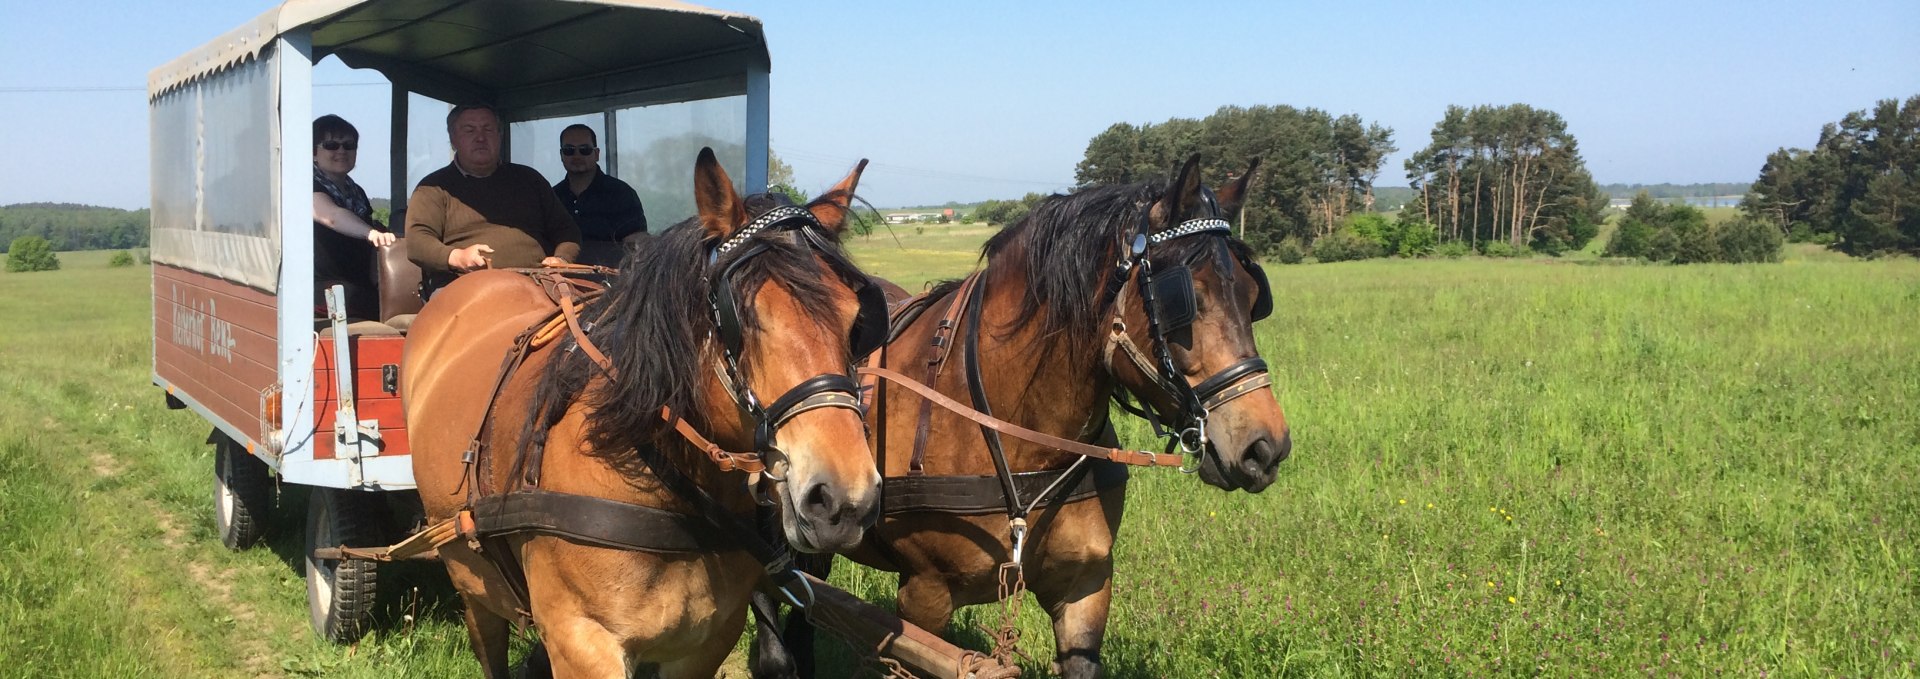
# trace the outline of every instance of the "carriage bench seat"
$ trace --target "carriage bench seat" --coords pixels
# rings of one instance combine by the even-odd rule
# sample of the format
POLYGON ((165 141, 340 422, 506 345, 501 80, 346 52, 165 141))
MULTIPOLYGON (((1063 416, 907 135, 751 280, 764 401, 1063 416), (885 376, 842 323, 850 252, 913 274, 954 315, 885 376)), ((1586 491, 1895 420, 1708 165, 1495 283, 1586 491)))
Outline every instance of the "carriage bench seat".
MULTIPOLYGON (((354 320, 350 319, 347 325, 347 332, 350 337, 366 336, 370 337, 389 336, 399 336, 404 334, 403 330, 382 322, 367 320, 354 320)), ((315 322, 315 330, 330 338, 331 324, 327 318, 317 318, 315 322)))
POLYGON ((408 259, 404 239, 399 239, 389 246, 377 248, 376 261, 376 272, 379 295, 379 318, 402 335, 408 330, 415 315, 423 305, 419 292, 422 274, 418 266, 408 259))

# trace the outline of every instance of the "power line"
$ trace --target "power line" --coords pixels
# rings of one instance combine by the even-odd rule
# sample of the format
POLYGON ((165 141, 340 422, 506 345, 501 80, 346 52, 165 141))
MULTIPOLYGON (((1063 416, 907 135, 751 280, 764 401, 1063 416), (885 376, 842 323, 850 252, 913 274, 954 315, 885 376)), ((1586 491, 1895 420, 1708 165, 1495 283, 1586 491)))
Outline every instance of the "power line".
MULTIPOLYGON (((103 92, 146 92, 146 87, 94 86, 0 86, 0 93, 80 93, 103 92)), ((371 86, 388 86, 383 82, 359 82, 357 83, 316 83, 313 87, 348 87, 371 86)))
MULTIPOLYGON (((941 170, 878 162, 869 162, 869 167, 888 170, 894 173, 923 178, 958 180, 985 181, 1042 186, 1055 188, 1075 185, 1070 181, 1046 181, 977 175, 941 170)), ((850 166, 858 160, 790 148, 775 148, 775 152, 783 159, 791 158, 797 160, 850 166)))

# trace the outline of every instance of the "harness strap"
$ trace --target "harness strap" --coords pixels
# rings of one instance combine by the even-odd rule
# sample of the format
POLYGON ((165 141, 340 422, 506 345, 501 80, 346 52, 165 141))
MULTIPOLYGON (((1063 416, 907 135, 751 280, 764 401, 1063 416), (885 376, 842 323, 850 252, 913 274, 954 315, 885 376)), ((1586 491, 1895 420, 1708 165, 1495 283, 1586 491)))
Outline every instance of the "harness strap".
MULTIPOLYGON (((969 297, 963 299, 967 308, 966 319, 964 360, 966 381, 973 406, 985 416, 992 417, 991 405, 985 390, 984 377, 980 370, 978 351, 984 285, 975 285, 969 291, 969 297)), ((1014 481, 1001 438, 993 428, 982 425, 981 430, 1002 489, 1008 517, 1014 520, 1022 519, 1026 514, 1019 490, 1014 481)))
POLYGON ((603 370, 611 375, 614 370, 611 360, 592 343, 580 321, 575 303, 575 296, 570 287, 561 287, 560 304, 567 326, 578 347, 595 363, 603 370))
MULTIPOLYGON (((912 512, 935 512, 966 515, 1004 512, 1004 503, 994 498, 1003 492, 1000 479, 996 476, 917 476, 883 478, 882 496, 886 501, 882 513, 889 516, 912 512)), ((1035 503, 1024 507, 1029 512, 1048 506, 1069 504, 1094 497, 1105 491, 1125 486, 1129 478, 1128 466, 1102 460, 1082 458, 1089 464, 1073 467, 1012 474, 1013 481, 1022 496, 1035 498, 1035 503)))
POLYGON ((1266 362, 1261 357, 1252 357, 1238 362, 1208 378, 1194 388, 1194 392, 1201 398, 1203 411, 1209 411, 1232 400, 1270 385, 1271 379, 1266 362))
MULTIPOLYGON (((973 288, 977 286, 982 277, 982 272, 976 272, 966 277, 953 295, 953 300, 937 325, 931 342, 934 352, 927 362, 924 384, 930 385, 935 383, 951 349, 953 334, 972 295, 973 288)), ((909 467, 909 475, 924 475, 924 463, 931 423, 931 402, 923 401, 919 409, 913 452, 909 467)))
POLYGON ((1153 452, 1095 446, 1036 431, 986 415, 896 371, 877 367, 864 367, 857 370, 861 375, 873 375, 907 388, 929 401, 964 418, 1003 434, 1054 450, 1127 464, 1149 466, 1178 466, 1181 462, 1178 457, 1153 452))
POLYGON ((483 539, 522 534, 546 535, 603 548, 660 553, 712 552, 738 548, 738 541, 724 531, 714 531, 704 517, 602 498, 543 490, 522 490, 481 499, 472 510, 476 531, 483 539))

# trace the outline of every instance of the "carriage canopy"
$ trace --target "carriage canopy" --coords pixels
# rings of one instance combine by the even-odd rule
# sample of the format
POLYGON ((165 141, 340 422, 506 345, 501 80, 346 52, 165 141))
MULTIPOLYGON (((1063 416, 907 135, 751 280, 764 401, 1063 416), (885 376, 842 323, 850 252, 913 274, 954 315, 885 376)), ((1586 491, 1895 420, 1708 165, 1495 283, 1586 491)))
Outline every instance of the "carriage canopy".
MULTIPOLYGON (((404 125, 408 98, 493 104, 514 128, 508 147, 544 120, 602 116, 610 129, 619 119, 658 130, 649 108, 686 102, 729 101, 721 110, 733 124, 718 148, 750 191, 765 188, 767 55, 761 24, 753 17, 667 0, 572 0, 541 2, 498 0, 291 0, 150 73, 148 81, 152 131, 153 257, 157 262, 206 273, 272 294, 301 267, 282 244, 307 257, 296 236, 305 234, 311 219, 300 199, 310 192, 311 67, 329 55, 351 67, 376 70, 394 85, 394 199, 401 199, 410 187, 404 125)), ((662 217, 678 218, 668 187, 653 188, 638 169, 659 164, 641 156, 678 151, 701 140, 672 143, 655 135, 653 139, 607 140, 609 171, 632 181, 644 198, 656 193, 662 217)), ((683 194, 690 151, 673 159, 674 193, 683 194)), ((415 146, 445 147, 444 137, 417 140, 415 146)), ((716 136, 712 130, 695 130, 682 136, 716 136)), ((680 113, 678 120, 710 117, 680 113)))

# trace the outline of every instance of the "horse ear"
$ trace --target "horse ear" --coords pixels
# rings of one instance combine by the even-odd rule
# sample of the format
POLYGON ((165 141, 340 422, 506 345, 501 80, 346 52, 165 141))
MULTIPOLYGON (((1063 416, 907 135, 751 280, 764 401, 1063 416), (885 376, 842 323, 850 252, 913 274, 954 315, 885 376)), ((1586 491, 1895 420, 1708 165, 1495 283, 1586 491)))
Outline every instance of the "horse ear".
POLYGON ((1221 214, 1234 219, 1238 224, 1240 210, 1247 195, 1247 190, 1260 163, 1260 159, 1256 156, 1251 162, 1246 172, 1217 191, 1216 196, 1219 201, 1221 214))
POLYGON ((1197 203, 1201 186, 1199 166, 1200 154, 1194 153, 1182 166, 1169 186, 1169 191, 1153 206, 1152 217, 1154 222, 1165 226, 1170 226, 1186 213, 1187 208, 1197 203))
POLYGON ((832 232, 839 233, 845 225, 858 182, 868 163, 868 159, 861 159, 848 175, 831 189, 805 206, 823 226, 832 232))
POLYGON ((717 159, 712 149, 708 147, 701 150, 696 163, 694 195, 700 222, 711 237, 726 238, 745 223, 747 216, 745 207, 729 176, 717 159))

